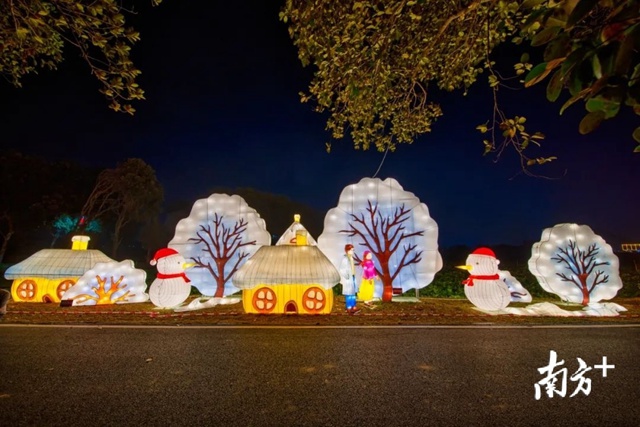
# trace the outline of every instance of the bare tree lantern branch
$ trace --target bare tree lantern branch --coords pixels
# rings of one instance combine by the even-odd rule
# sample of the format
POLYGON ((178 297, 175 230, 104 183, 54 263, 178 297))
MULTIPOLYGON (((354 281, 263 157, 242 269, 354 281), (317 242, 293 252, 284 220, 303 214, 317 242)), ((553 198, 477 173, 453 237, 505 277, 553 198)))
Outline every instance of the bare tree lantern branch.
POLYGON ((352 244, 356 249, 355 260, 360 263, 362 254, 366 250, 372 252, 382 289, 375 292, 385 301, 391 301, 394 292, 421 288, 431 283, 435 274, 442 266, 442 260, 437 249, 437 225, 431 217, 425 204, 420 202, 415 195, 406 191, 392 177, 385 180, 364 177, 359 183, 350 185, 343 190, 337 207, 330 210, 325 219, 325 228, 318 240, 318 245, 334 264, 338 267, 345 243, 352 244))
POLYGON ((535 275, 543 289, 558 295, 564 300, 585 305, 596 303, 603 299, 611 299, 623 285, 619 276, 618 259, 610 246, 587 226, 574 224, 560 224, 543 231, 542 240, 534 244, 529 265, 530 270, 535 275))
POLYGON ((232 285, 231 279, 238 269, 263 245, 269 245, 271 240, 264 221, 255 210, 249 207, 244 199, 239 196, 215 193, 206 199, 201 199, 195 202, 189 217, 181 220, 176 227, 176 233, 169 246, 179 251, 186 258, 194 262, 196 266, 188 272, 193 284, 204 295, 220 298, 239 290, 232 285))

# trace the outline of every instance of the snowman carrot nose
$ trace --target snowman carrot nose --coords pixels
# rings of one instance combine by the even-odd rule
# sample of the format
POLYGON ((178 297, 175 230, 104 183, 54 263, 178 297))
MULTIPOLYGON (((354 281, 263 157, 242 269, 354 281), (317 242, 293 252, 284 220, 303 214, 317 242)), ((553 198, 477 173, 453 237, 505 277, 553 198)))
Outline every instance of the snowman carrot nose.
POLYGON ((194 262, 186 263, 186 261, 183 265, 183 269, 187 269, 195 266, 197 264, 194 262))
POLYGON ((463 265, 459 266, 455 266, 455 268, 461 269, 469 271, 473 268, 472 267, 471 265, 463 265))

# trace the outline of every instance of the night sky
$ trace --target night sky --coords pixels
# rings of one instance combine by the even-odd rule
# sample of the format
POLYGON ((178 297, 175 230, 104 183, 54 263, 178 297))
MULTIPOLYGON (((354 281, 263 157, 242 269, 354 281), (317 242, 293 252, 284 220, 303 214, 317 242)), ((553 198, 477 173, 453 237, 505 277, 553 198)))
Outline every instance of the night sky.
MULTIPOLYGON (((312 111, 312 104, 300 104, 298 93, 308 86, 313 70, 301 66, 285 25, 277 20, 281 1, 197 2, 166 0, 159 7, 151 8, 148 1, 138 2, 144 13, 131 21, 142 34, 142 41, 134 46, 132 58, 143 73, 140 82, 148 100, 134 104, 138 112, 132 117, 109 110, 95 80, 71 48, 57 72, 43 71, 24 80, 24 89, 15 89, 7 83, 0 84, 1 146, 54 159, 73 159, 88 165, 112 168, 125 158, 140 157, 153 166, 169 200, 206 198, 214 187, 249 187, 286 196, 324 212, 335 206, 342 188, 377 173, 384 153, 353 151, 350 140, 334 141, 331 155, 323 149, 330 136, 324 129, 326 117, 312 111)), ((639 202, 640 154, 632 154, 635 144, 630 134, 640 121, 630 113, 603 125, 593 135, 581 136, 576 129, 585 109, 576 104, 559 117, 562 99, 553 105, 544 99, 544 86, 518 91, 500 91, 507 114, 528 116, 527 130, 545 132, 544 149, 535 156, 557 155, 559 160, 539 173, 558 179, 531 178, 522 174, 515 156, 507 154, 497 164, 492 156, 482 157, 482 136, 474 128, 491 117, 491 99, 484 76, 465 98, 461 93, 437 95, 445 114, 433 127, 433 132, 388 154, 376 177, 392 177, 427 205, 440 230, 439 245, 518 244, 539 239, 542 229, 564 221, 588 224, 617 250, 621 242, 640 242, 639 202)), ((276 235, 285 230, 268 230, 276 235)))

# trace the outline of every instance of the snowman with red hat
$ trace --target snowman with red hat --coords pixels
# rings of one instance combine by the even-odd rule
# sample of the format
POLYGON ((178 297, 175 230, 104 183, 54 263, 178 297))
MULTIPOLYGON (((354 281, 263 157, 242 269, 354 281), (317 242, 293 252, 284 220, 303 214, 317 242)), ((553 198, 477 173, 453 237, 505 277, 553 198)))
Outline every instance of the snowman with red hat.
POLYGON ((470 274, 469 278, 463 281, 465 295, 475 306, 483 310, 492 311, 503 310, 510 303, 511 295, 509 288, 500 277, 498 268, 499 260, 497 260, 494 252, 488 248, 482 247, 477 249, 468 256, 466 260, 466 265, 456 267, 458 268, 468 270, 470 274))
POLYGON ((181 304, 189 297, 191 290, 190 280, 185 273, 185 269, 195 265, 192 263, 186 263, 184 258, 175 250, 171 248, 163 248, 156 252, 150 264, 156 267, 158 271, 156 278, 152 283, 149 289, 149 297, 152 303, 158 307, 165 308, 175 307, 181 304))

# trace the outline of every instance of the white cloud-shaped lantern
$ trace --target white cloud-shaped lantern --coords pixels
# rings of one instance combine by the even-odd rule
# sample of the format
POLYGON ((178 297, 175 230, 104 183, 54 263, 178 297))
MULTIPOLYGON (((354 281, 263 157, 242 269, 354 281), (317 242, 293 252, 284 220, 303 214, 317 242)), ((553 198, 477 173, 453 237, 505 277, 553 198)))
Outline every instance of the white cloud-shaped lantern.
POLYGON ((196 266, 188 270, 188 276, 192 283, 204 296, 222 297, 239 291, 230 280, 236 270, 263 245, 270 245, 271 237, 266 228, 265 222, 253 208, 249 207, 245 200, 240 196, 215 193, 205 199, 200 199, 195 202, 189 216, 179 221, 173 239, 169 242, 168 247, 175 249, 189 262, 195 262, 196 266))
POLYGON ((532 248, 532 255, 528 263, 531 273, 536 277, 542 288, 548 292, 556 294, 564 301, 586 305, 613 298, 623 285, 619 275, 619 262, 610 245, 605 242, 603 238, 593 232, 591 228, 585 225, 571 224, 559 224, 543 230, 540 242, 535 243, 532 248))
POLYGON ((365 250, 373 252, 373 260, 380 278, 375 284, 375 296, 387 301, 396 293, 425 287, 433 281, 434 276, 442 267, 442 259, 438 249, 438 228, 436 222, 430 217, 428 208, 413 193, 405 191, 395 179, 389 178, 383 181, 376 178, 364 178, 359 183, 346 186, 340 195, 337 206, 328 211, 325 217, 323 233, 318 239, 318 246, 338 269, 344 253, 345 244, 354 244, 356 260, 360 261, 365 250))
POLYGON ((85 306, 109 304, 140 303, 148 301, 149 297, 146 292, 146 272, 141 269, 136 269, 132 260, 126 260, 119 262, 99 262, 81 276, 75 284, 63 294, 62 300, 72 300, 72 306, 85 306))

